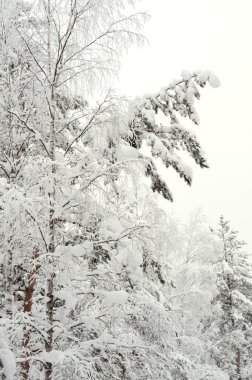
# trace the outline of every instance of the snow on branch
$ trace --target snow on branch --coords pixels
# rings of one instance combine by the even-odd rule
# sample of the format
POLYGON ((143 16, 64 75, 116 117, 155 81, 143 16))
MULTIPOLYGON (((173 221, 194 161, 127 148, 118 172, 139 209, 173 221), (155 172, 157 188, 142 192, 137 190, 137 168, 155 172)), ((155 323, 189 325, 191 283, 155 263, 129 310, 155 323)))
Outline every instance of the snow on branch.
MULTIPOLYGON (((188 166, 183 163, 177 152, 182 150, 187 151, 197 164, 202 168, 207 168, 209 167, 200 144, 195 135, 190 129, 186 128, 181 125, 180 118, 186 118, 192 121, 194 124, 199 125, 199 118, 194 104, 196 100, 200 99, 200 94, 199 87, 205 87, 208 82, 214 88, 218 87, 220 83, 216 75, 209 71, 189 73, 184 71, 182 74, 182 79, 173 81, 170 85, 154 95, 148 95, 138 98, 130 104, 130 111, 131 115, 129 123, 129 127, 131 132, 128 138, 129 144, 136 149, 140 149, 144 141, 151 149, 152 157, 160 158, 166 167, 172 167, 189 186, 192 182, 192 173, 188 166), (169 124, 164 125, 156 120, 160 118, 169 124)), ((162 181, 154 165, 150 166, 149 163, 145 174, 151 178, 153 190, 159 192, 167 199, 172 200, 172 195, 165 182, 162 181), (151 166, 154 170, 150 170, 151 166)))

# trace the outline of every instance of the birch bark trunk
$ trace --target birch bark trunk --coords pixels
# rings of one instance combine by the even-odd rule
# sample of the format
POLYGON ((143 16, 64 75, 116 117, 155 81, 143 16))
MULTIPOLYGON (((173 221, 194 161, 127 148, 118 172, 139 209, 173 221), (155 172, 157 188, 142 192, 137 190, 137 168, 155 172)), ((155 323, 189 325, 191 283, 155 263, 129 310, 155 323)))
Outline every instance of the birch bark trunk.
MULTIPOLYGON (((50 190, 48 194, 49 200, 49 249, 51 268, 51 273, 48 274, 47 282, 46 303, 46 308, 47 320, 49 327, 47 331, 47 338, 45 346, 46 352, 51 352, 53 348, 53 328, 54 316, 53 318, 54 310, 54 284, 53 261, 53 255, 55 251, 55 229, 54 214, 56 197, 55 182, 56 167, 55 164, 55 96, 55 85, 52 75, 52 68, 51 25, 52 21, 51 10, 51 0, 47 0, 48 34, 47 46, 48 60, 48 77, 50 82, 49 105, 50 128, 49 147, 49 152, 51 163, 51 179, 50 190)), ((53 371, 52 363, 49 361, 45 363, 45 380, 51 380, 53 371)))

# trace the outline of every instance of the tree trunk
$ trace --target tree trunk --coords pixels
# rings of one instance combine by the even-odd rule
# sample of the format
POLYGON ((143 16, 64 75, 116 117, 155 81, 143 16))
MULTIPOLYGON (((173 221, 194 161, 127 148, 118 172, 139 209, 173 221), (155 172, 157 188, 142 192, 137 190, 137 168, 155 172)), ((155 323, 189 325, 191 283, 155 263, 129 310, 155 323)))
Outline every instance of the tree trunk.
MULTIPOLYGON (((51 352, 53 348, 53 324, 54 320, 53 316, 54 312, 54 286, 53 257, 52 257, 55 251, 55 223, 54 216, 56 196, 55 183, 56 166, 55 165, 55 102, 54 95, 55 85, 52 73, 52 65, 51 26, 52 22, 51 15, 51 0, 47 0, 47 11, 48 33, 47 37, 48 71, 48 77, 50 82, 49 107, 50 127, 49 150, 49 154, 52 166, 51 169, 51 187, 48 195, 49 199, 49 250, 50 256, 49 260, 51 265, 51 273, 49 273, 47 281, 47 290, 46 295, 47 299, 46 306, 47 321, 49 325, 45 347, 47 353, 51 352)), ((53 371, 52 364, 51 362, 45 362, 45 380, 51 380, 53 371)))
MULTIPOLYGON (((25 294, 23 311, 30 314, 32 310, 33 296, 36 284, 36 275, 40 269, 40 265, 38 262, 39 255, 39 251, 38 247, 35 247, 33 253, 34 266, 30 274, 29 272, 27 283, 25 287, 25 294)), ((22 368, 21 372, 23 380, 29 380, 29 375, 30 365, 28 357, 29 357, 29 347, 31 335, 29 326, 25 326, 23 330, 24 334, 23 339, 23 346, 24 354, 26 359, 21 365, 22 368)))
POLYGON ((6 269, 6 293, 5 306, 6 316, 11 319, 13 315, 13 303, 14 299, 13 282, 13 263, 12 250, 8 248, 7 255, 8 255, 6 269))
MULTIPOLYGON (((50 352, 52 351, 53 341, 53 308, 54 304, 53 289, 53 277, 52 277, 47 280, 47 298, 48 300, 46 306, 47 304, 47 320, 49 323, 50 328, 48 329, 47 334, 46 347, 45 345, 46 352, 50 352)), ((46 365, 45 374, 45 380, 51 380, 52 376, 52 363, 50 362, 46 362, 45 365, 46 365)))
POLYGON ((241 355, 240 350, 237 346, 236 353, 236 368, 237 376, 237 380, 242 380, 241 373, 241 355))
MULTIPOLYGON (((53 328, 54 298, 53 294, 54 288, 53 256, 55 252, 55 221, 54 216, 56 196, 55 185, 55 181, 56 167, 54 163, 55 159, 55 138, 54 115, 52 112, 51 117, 51 122, 50 145, 50 157, 52 162, 51 179, 52 183, 51 184, 52 188, 50 193, 48 194, 50 207, 49 214, 49 250, 50 256, 49 261, 51 265, 51 272, 48 277, 47 282, 47 299, 46 306, 47 320, 49 324, 49 328, 47 332, 47 339, 45 347, 46 352, 51 352, 53 348, 53 328)), ((46 361, 46 365, 45 380, 51 380, 52 376, 52 363, 46 361)), ((52 96, 51 101, 54 102, 53 95, 52 96)))
MULTIPOLYGON (((6 291, 5 306, 6 316, 12 320, 13 314, 14 291, 13 286, 13 254, 11 244, 12 237, 7 241, 9 246, 7 252, 7 260, 6 275, 5 273, 6 279, 6 291)), ((11 132, 12 124, 12 116, 9 111, 11 108, 11 91, 12 83, 11 74, 9 68, 9 61, 8 64, 7 74, 8 82, 8 87, 9 91, 8 93, 7 112, 6 123, 7 127, 11 132)), ((13 176, 12 169, 9 174, 8 183, 9 190, 15 182, 15 176, 13 176)), ((10 224, 10 231, 12 227, 10 224)))
MULTIPOLYGON (((46 306, 47 319, 49 326, 47 333, 47 339, 45 347, 47 353, 53 350, 53 328, 54 300, 54 294, 53 296, 54 288, 54 281, 53 262, 53 258, 52 256, 55 252, 55 222, 54 218, 55 202, 56 193, 55 192, 55 179, 56 167, 54 163, 52 163, 51 177, 52 185, 52 191, 48 194, 50 207, 49 214, 49 254, 50 252, 49 264, 51 264, 51 273, 49 273, 47 281, 47 291, 46 295, 47 299, 46 306)), ((54 162, 55 156, 55 147, 54 140, 55 136, 54 129, 54 120, 52 116, 51 125, 50 148, 50 154, 52 162, 54 162)), ((52 363, 46 361, 46 373, 45 380, 51 380, 52 376, 52 363)))

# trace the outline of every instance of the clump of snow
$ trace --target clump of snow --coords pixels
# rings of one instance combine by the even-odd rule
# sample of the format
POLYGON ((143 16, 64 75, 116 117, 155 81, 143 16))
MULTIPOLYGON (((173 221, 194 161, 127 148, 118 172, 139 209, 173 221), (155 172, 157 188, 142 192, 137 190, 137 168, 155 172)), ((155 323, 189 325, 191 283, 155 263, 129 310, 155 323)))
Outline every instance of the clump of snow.
POLYGON ((195 103, 194 102, 195 96, 195 90, 194 88, 190 86, 187 91, 186 94, 187 102, 191 104, 195 103))
POLYGON ((62 215, 63 211, 63 209, 60 205, 58 208, 57 206, 54 212, 54 218, 58 218, 62 215))
POLYGON ((69 252, 70 251, 72 256, 79 257, 84 256, 86 253, 85 249, 80 245, 75 245, 77 246, 73 246, 69 248, 69 252))
POLYGON ((7 179, 3 178, 0 178, 0 187, 5 188, 7 184, 7 179))
POLYGON ((105 219, 103 223, 104 233, 105 237, 114 236, 120 236, 124 229, 121 223, 117 218, 110 217, 106 219, 105 219))
POLYGON ((16 361, 14 356, 12 352, 8 347, 7 343, 2 339, 0 339, 0 359, 2 363, 3 367, 3 372, 5 376, 6 380, 14 380, 14 376, 16 372, 16 361))
POLYGON ((81 244, 82 248, 86 250, 87 251, 92 251, 93 249, 93 242, 92 242, 88 240, 85 241, 81 244))
POLYGON ((118 145, 117 154, 117 159, 121 161, 122 161, 126 159, 135 159, 139 158, 139 152, 134 148, 133 147, 121 144, 118 145))
POLYGON ((99 337, 99 341, 103 343, 112 344, 116 343, 115 342, 115 339, 110 335, 106 332, 105 332, 99 337))
POLYGON ((43 351, 40 356, 42 360, 42 361, 52 363, 52 364, 57 363, 62 363, 65 357, 64 352, 57 350, 53 350, 49 352, 43 351))
POLYGON ((93 244, 92 242, 87 240, 82 243, 81 244, 70 247, 69 248, 70 253, 72 256, 79 257, 85 256, 87 254, 91 251, 93 250, 93 244))
POLYGON ((192 75, 189 71, 185 70, 183 70, 181 74, 182 78, 185 80, 190 80, 192 76, 192 75))
POLYGON ((183 172, 188 179, 189 177, 192 181, 193 175, 193 171, 192 167, 188 165, 181 161, 181 167, 182 165, 183 172))
POLYGON ((76 304, 77 301, 75 295, 70 292, 69 291, 64 289, 59 289, 61 290, 55 291, 55 297, 65 301, 65 306, 68 308, 74 308, 76 304))
POLYGON ((123 267, 127 267, 127 270, 132 274, 136 274, 138 277, 141 276, 141 272, 140 268, 142 264, 142 256, 139 251, 132 253, 130 249, 126 247, 122 247, 119 251, 118 255, 116 257, 117 262, 121 264, 123 267))
POLYGON ((210 86, 214 88, 218 88, 219 87, 221 83, 219 79, 215 74, 211 72, 209 76, 209 79, 208 79, 210 86))
POLYGON ((179 82, 179 80, 177 79, 173 79, 169 84, 169 86, 171 89, 175 87, 179 82))
POLYGON ((149 123, 153 124, 155 121, 155 114, 154 110, 144 108, 142 111, 142 114, 146 119, 149 123))
POLYGON ((218 77, 212 72, 207 70, 202 72, 198 75, 198 80, 202 83, 204 83, 208 81, 211 87, 216 88, 220 86, 220 81, 218 77))
POLYGON ((128 298, 128 294, 126 291, 122 290, 118 291, 111 291, 106 293, 105 295, 104 304, 109 307, 115 305, 115 304, 119 305, 123 305, 127 302, 128 298))
POLYGON ((223 272, 226 274, 233 274, 233 270, 225 260, 223 263, 223 272))
POLYGON ((81 317, 83 318, 81 319, 84 324, 85 322, 86 327, 89 328, 90 328, 94 327, 95 323, 95 318, 91 316, 83 316, 85 317, 81 317))

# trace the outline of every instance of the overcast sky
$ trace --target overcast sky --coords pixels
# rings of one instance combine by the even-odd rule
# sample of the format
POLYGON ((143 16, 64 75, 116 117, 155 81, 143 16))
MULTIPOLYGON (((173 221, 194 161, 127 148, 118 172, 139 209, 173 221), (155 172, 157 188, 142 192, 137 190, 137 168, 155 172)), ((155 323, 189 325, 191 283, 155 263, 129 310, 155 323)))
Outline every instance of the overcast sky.
POLYGON ((142 95, 147 92, 156 91, 168 84, 171 79, 179 77, 182 70, 208 69, 214 71, 223 83, 219 89, 202 89, 202 97, 197 107, 201 121, 200 127, 194 127, 210 164, 210 169, 201 170, 193 166, 194 177, 191 189, 176 175, 169 170, 165 173, 165 177, 174 195, 174 203, 162 202, 162 207, 180 217, 185 218, 192 209, 202 207, 211 224, 216 225, 220 213, 231 221, 233 228, 239 230, 239 236, 248 242, 249 250, 252 251, 252 131, 252 47, 252 24, 251 20, 252 8, 252 0, 142 0, 141 8, 148 11, 152 17, 143 31, 149 41, 143 48, 131 48, 128 57, 124 59, 120 79, 120 90, 130 96, 142 95))

